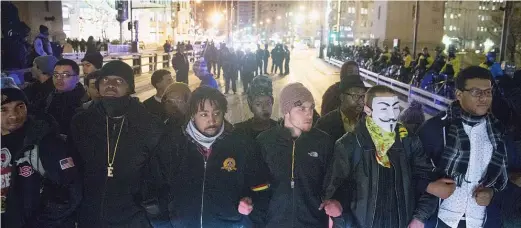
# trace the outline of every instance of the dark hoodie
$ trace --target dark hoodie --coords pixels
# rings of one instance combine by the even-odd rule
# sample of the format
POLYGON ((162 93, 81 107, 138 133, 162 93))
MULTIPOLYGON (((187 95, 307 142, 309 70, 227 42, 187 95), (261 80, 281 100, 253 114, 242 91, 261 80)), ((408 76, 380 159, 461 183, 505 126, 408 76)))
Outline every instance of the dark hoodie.
MULTIPOLYGON (((74 161, 69 158, 67 145, 58 135, 57 127, 51 116, 43 115, 37 118, 30 115, 22 128, 10 134, 2 136, 2 164, 5 158, 9 164, 6 168, 2 167, 2 185, 4 185, 4 176, 7 169, 10 173, 10 181, 5 183, 8 187, 6 200, 4 205, 6 212, 2 214, 2 227, 18 228, 22 227, 57 228, 74 228, 73 214, 81 199, 81 185, 78 178, 77 167, 74 166, 74 161)), ((3 195, 5 189, 2 189, 3 195)))
MULTIPOLYGON (((74 116, 71 125, 71 138, 77 150, 77 164, 82 170, 82 178, 84 185, 84 199, 79 207, 78 227, 146 227, 150 226, 147 218, 145 209, 142 204, 145 181, 149 179, 157 180, 155 184, 162 187, 161 177, 149 177, 145 171, 153 157, 158 156, 157 161, 162 162, 168 160, 161 157, 163 154, 156 150, 156 146, 163 131, 163 123, 147 111, 136 99, 127 97, 113 99, 111 103, 106 100, 97 101, 85 111, 74 116), (124 124, 122 118, 109 118, 110 151, 111 159, 114 154, 114 148, 121 127, 121 136, 120 136, 113 167, 113 177, 108 177, 107 140, 107 115, 116 116, 124 115, 124 124)), ((161 162, 160 164, 161 170, 166 170, 161 162)))

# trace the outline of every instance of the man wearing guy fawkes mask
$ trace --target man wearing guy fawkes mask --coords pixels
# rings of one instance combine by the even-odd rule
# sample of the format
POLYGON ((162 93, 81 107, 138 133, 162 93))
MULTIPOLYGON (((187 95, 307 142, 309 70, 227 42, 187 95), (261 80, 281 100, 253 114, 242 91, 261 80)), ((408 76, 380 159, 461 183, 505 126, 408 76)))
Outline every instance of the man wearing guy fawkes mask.
MULTIPOLYGON (((144 189, 144 180, 156 180, 154 184, 148 182, 146 186, 163 183, 160 177, 151 177, 146 170, 151 160, 158 160, 162 166, 161 161, 169 160, 161 157, 162 153, 154 151, 162 132, 162 122, 149 113, 136 99, 129 97, 134 91, 134 80, 132 68, 124 62, 115 60, 105 64, 101 70, 101 75, 95 83, 102 97, 83 112, 74 117, 71 124, 72 140, 77 150, 77 164, 83 172, 82 177, 84 185, 84 198, 78 210, 78 227, 150 227, 145 209, 140 203, 144 189)), ((166 170, 163 166, 160 170, 166 170)))
POLYGON ((364 111, 368 115, 360 121, 353 132, 348 133, 337 141, 332 165, 326 177, 325 206, 326 213, 332 217, 336 225, 352 227, 423 227, 423 223, 433 212, 437 200, 431 195, 425 193, 432 167, 427 161, 427 157, 418 138, 408 134, 406 128, 396 122, 401 111, 398 98, 390 88, 383 86, 375 86, 370 88, 366 94, 364 111))

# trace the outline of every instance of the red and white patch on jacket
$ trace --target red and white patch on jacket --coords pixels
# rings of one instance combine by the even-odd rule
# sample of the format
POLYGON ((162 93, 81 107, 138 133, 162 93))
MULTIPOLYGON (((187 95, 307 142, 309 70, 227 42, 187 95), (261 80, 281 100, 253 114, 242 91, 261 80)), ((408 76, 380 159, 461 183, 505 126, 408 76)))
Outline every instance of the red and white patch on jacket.
POLYGON ((28 177, 32 175, 34 172, 32 166, 28 165, 23 165, 25 166, 20 166, 19 169, 19 175, 24 177, 28 177))

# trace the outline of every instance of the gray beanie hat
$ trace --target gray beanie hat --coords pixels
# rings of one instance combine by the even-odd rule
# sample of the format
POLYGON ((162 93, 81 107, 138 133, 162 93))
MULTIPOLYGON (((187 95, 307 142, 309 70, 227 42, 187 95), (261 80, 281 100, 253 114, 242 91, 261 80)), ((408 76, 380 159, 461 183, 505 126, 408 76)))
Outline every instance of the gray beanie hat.
POLYGON ((51 74, 54 70, 54 68, 58 60, 55 56, 51 56, 47 55, 49 56, 40 56, 35 58, 34 60, 34 64, 45 74, 51 74))
POLYGON ((310 91, 300 83, 290 83, 281 90, 280 97, 280 110, 283 115, 290 112, 293 107, 297 107, 308 101, 314 103, 314 98, 310 91))

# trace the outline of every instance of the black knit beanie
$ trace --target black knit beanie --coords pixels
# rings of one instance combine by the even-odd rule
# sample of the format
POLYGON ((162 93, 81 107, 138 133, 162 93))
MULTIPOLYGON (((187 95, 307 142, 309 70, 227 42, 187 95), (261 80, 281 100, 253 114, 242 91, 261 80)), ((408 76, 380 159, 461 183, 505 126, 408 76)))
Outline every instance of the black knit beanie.
POLYGON ((118 76, 122 78, 126 81, 129 86, 130 94, 131 94, 135 93, 135 89, 134 74, 133 69, 126 63, 122 61, 118 60, 114 60, 107 63, 102 67, 100 71, 101 75, 100 76, 96 82, 96 86, 99 90, 99 81, 105 77, 110 76, 118 76))

